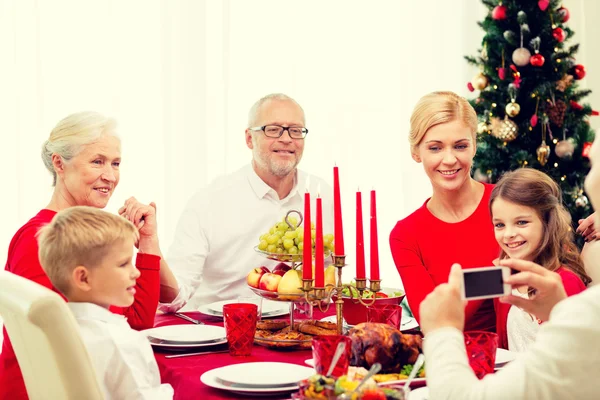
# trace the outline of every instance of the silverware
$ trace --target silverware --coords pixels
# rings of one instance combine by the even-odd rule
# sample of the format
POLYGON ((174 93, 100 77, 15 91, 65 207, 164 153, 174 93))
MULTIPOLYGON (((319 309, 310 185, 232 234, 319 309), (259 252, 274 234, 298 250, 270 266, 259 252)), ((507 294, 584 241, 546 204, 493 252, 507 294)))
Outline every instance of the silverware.
POLYGON ((193 341, 186 341, 174 340, 162 339, 155 337, 151 336, 147 336, 147 337, 151 344, 166 345, 177 345, 186 346, 205 345, 214 344, 223 342, 224 338, 218 339, 205 340, 193 341))
POLYGON ((409 375, 402 389, 404 396, 405 400, 406 398, 407 400, 411 390, 410 388, 410 384, 412 381, 416 376, 423 365, 425 361, 425 357, 423 353, 421 353, 414 364, 410 374, 409 375))
POLYGON ((377 373, 381 370, 382 366, 380 363, 377 363, 373 364, 368 372, 358 385, 352 392, 348 393, 344 393, 338 396, 337 399, 340 400, 348 400, 352 399, 354 393, 359 393, 359 390, 367 380, 377 373))
POLYGON ((185 353, 181 354, 169 355, 165 356, 166 359, 175 358, 191 356, 202 355, 211 354, 224 353, 229 352, 228 348, 223 350, 210 351, 191 353, 185 353))
POLYGON ((331 375, 344 351, 346 347, 346 343, 344 342, 339 342, 337 346, 336 350, 332 358, 332 360, 328 369, 326 376, 327 377, 331 376, 331 375))
POLYGON ((205 324, 201 321, 191 318, 186 315, 179 313, 174 313, 173 315, 177 317, 185 320, 194 324, 199 325, 203 325, 205 324))

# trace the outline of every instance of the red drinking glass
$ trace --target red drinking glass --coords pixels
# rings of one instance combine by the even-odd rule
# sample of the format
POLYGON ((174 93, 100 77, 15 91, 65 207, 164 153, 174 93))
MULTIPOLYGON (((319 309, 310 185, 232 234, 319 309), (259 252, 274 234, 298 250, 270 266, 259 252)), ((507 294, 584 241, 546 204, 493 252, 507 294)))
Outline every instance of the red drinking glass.
POLYGON ((390 325, 399 330, 401 325, 402 310, 402 306, 398 305, 390 304, 374 304, 367 307, 367 322, 384 323, 390 325))
POLYGON ((256 304, 242 303, 232 303, 223 306, 223 311, 224 325, 226 332, 227 341, 229 345, 229 353, 233 356, 250 356, 252 350, 256 328, 258 308, 256 304))
POLYGON ((464 337, 468 359, 471 367, 479 379, 482 379, 486 374, 494 372, 496 352, 498 344, 498 336, 496 333, 479 331, 464 332, 464 337))
POLYGON ((346 336, 340 335, 324 335, 322 336, 314 336, 312 342, 313 358, 317 374, 326 375, 329 369, 334 355, 340 342, 345 342, 346 346, 331 375, 334 377, 338 377, 347 374, 351 355, 351 349, 352 339, 346 336))

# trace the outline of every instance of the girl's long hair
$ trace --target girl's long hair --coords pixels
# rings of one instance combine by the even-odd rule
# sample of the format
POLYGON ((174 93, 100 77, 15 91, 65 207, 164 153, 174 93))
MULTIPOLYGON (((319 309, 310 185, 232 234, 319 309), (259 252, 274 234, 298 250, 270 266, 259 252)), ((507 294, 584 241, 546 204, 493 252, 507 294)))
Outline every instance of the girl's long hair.
MULTIPOLYGON (((492 215, 492 205, 497 198, 501 198, 507 201, 534 209, 541 220, 543 225, 543 231, 542 240, 533 258, 534 262, 554 272, 561 267, 567 268, 577 275, 586 286, 591 282, 591 278, 586 274, 579 251, 574 241, 573 231, 571 225, 571 216, 563 205, 561 191, 556 182, 543 172, 529 168, 522 168, 505 174, 496 185, 492 191, 489 206, 492 215)), ((505 252, 501 251, 500 259, 509 258, 505 252)))

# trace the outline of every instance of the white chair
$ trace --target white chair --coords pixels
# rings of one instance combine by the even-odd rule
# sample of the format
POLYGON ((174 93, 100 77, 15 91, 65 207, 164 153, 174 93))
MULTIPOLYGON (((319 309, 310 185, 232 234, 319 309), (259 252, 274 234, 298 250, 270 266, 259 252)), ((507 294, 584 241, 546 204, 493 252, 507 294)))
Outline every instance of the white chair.
POLYGON ((80 335, 77 323, 63 299, 57 294, 39 284, 6 271, 0 271, 0 312, 19 363, 30 400, 50 399, 55 400, 102 400, 103 396, 95 374, 94 368, 80 335))

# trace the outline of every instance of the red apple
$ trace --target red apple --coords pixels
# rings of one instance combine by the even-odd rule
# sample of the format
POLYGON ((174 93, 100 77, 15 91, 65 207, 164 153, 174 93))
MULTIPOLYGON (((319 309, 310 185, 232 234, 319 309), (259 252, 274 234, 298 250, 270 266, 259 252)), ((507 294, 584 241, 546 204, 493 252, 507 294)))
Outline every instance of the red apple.
POLYGON ((273 292, 277 292, 278 286, 280 281, 282 277, 280 275, 273 273, 265 273, 261 278, 259 284, 259 289, 273 292))
POLYGON ((259 288, 259 283, 263 275, 269 272, 268 268, 264 266, 260 266, 262 267, 252 269, 247 276, 247 284, 252 287, 257 288, 259 288))
POLYGON ((291 268, 288 264, 282 263, 278 263, 280 264, 276 265, 272 272, 277 274, 281 276, 283 276, 286 272, 290 270, 291 268))

